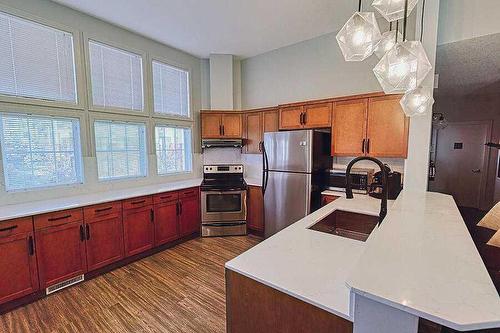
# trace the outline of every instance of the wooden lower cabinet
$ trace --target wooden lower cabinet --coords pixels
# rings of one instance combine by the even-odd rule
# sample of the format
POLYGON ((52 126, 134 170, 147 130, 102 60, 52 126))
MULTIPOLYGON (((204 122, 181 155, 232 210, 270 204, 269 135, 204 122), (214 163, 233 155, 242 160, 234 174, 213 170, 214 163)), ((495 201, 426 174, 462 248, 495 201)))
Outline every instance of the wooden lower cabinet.
POLYGON ((253 231, 264 232, 264 206, 263 199, 262 188, 258 186, 248 186, 247 195, 247 227, 253 231))
POLYGON ((1 275, 0 282, 0 304, 31 294, 39 290, 38 272, 36 260, 32 217, 0 222, 0 271, 1 275))
POLYGON ((183 198, 181 193, 179 201, 179 224, 180 236, 186 236, 200 231, 201 220, 200 211, 200 203, 199 194, 197 191, 196 194, 189 196, 183 198))
POLYGON ((155 230, 155 247, 177 239, 180 237, 178 220, 179 206, 177 198, 175 200, 155 204, 154 208, 155 230))
POLYGON ((150 203, 141 207, 129 209, 124 209, 123 214, 124 245, 125 251, 125 257, 127 257, 141 253, 154 247, 154 210, 151 199, 150 203))

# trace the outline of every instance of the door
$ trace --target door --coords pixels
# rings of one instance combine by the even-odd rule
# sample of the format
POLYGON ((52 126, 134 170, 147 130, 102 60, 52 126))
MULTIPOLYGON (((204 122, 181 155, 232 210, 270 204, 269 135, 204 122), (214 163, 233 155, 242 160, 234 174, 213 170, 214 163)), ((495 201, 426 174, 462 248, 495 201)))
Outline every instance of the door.
POLYGON ((246 137, 245 149, 247 153, 252 153, 257 154, 261 152, 261 143, 263 139, 263 135, 262 114, 261 112, 256 112, 254 113, 250 113, 245 115, 245 139, 246 137))
POLYGON ((221 115, 222 123, 222 137, 227 138, 242 138, 242 114, 233 114, 225 113, 221 115))
POLYGON ((248 211, 247 218, 248 228, 258 231, 264 231, 264 215, 263 200, 262 191, 260 187, 254 186, 248 186, 248 198, 247 203, 248 211))
POLYGON ((295 106, 293 107, 289 107, 281 108, 279 112, 279 128, 284 130, 289 129, 298 129, 303 128, 302 117, 303 111, 304 111, 302 106, 295 106))
POLYGON ((447 127, 438 131, 437 140, 436 163, 436 172, 435 181, 429 183, 430 190, 453 195, 455 200, 459 206, 478 208, 480 209, 485 190, 486 180, 486 168, 489 150, 484 144, 489 141, 491 134, 491 122, 485 121, 477 121, 473 122, 450 122, 447 127))
POLYGON ((277 110, 275 111, 265 111, 263 114, 263 131, 266 132, 277 132, 279 129, 279 111, 277 110))
POLYGON ((76 276, 86 273, 86 260, 85 237, 84 225, 82 221, 78 221, 37 230, 35 234, 37 259, 39 272, 40 286, 43 289, 76 276))
POLYGON ((38 275, 34 245, 33 227, 31 218, 0 222, 0 271, 2 275, 0 282, 0 304, 10 301, 35 292, 39 290, 38 275))
POLYGON ((199 196, 195 195, 197 196, 186 197, 179 200, 180 205, 179 210, 179 215, 180 217, 179 222, 180 232, 181 236, 189 235, 200 231, 200 209, 199 196))
POLYGON ((235 190, 233 191, 202 191, 201 196, 202 218, 203 222, 213 222, 236 221, 246 221, 246 191, 235 190))
POLYGON ((311 172, 312 166, 312 147, 311 147, 313 131, 311 130, 302 130, 298 131, 264 133, 264 143, 268 165, 267 169, 274 170, 300 172, 311 172))
POLYGON ((378 97, 369 99, 368 111, 366 152, 368 156, 380 157, 407 158, 409 123, 409 118, 406 117, 399 103, 401 95, 390 95, 388 96, 378 97))
POLYGON ((304 122, 306 128, 327 128, 331 126, 332 103, 322 103, 320 104, 316 104, 306 105, 304 108, 304 122))
POLYGON ((264 194, 265 228, 265 234, 266 238, 308 215, 310 209, 311 185, 311 174, 295 173, 268 171, 268 179, 264 194))
POLYGON ((179 212, 178 200, 173 200, 175 201, 171 201, 158 204, 155 204, 154 208, 155 236, 155 247, 177 239, 179 238, 178 216, 179 212))
POLYGON ((366 123, 368 99, 361 99, 359 100, 336 102, 333 114, 332 131, 332 147, 331 152, 332 156, 359 156, 364 155, 365 151, 366 123))
POLYGON ((90 220, 87 220, 85 225, 86 229, 86 245, 87 263, 88 271, 90 271, 103 267, 124 258, 123 228, 121 211, 118 213, 111 214, 90 220))
POLYGON ((154 233, 153 206, 149 205, 141 208, 136 209, 124 210, 123 215, 124 238, 125 252, 126 257, 134 255, 150 249, 154 246, 154 233))
POLYGON ((203 139, 208 138, 217 138, 221 137, 222 133, 221 115, 217 113, 212 114, 208 113, 201 113, 201 127, 202 135, 201 133, 203 139))

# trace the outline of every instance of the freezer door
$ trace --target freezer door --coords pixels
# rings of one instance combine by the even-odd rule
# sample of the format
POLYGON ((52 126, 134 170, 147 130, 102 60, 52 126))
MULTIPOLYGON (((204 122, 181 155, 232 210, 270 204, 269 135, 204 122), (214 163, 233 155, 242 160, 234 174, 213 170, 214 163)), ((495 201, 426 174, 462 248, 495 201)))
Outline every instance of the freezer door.
POLYGON ((312 146, 313 130, 301 130, 299 131, 278 132, 264 133, 264 148, 267 156, 268 162, 267 168, 270 170, 298 172, 311 172, 312 168, 312 146))
POLYGON ((269 237, 291 224, 301 219, 309 214, 311 193, 311 174, 280 172, 268 171, 268 183, 264 195, 265 225, 265 238, 269 237))

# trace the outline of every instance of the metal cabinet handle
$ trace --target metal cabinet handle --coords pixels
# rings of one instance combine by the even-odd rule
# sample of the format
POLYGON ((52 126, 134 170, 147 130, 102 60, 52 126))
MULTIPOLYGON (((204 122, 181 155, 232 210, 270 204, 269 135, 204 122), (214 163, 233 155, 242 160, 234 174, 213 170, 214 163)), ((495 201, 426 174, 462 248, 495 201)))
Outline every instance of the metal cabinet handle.
POLYGON ((91 237, 90 232, 90 227, 87 223, 86 228, 86 240, 90 240, 91 237))
POLYGON ((28 251, 30 256, 33 256, 35 252, 34 247, 34 241, 32 236, 29 236, 28 241, 28 251))
POLYGON ((80 238, 81 242, 85 241, 85 233, 84 226, 82 225, 80 225, 80 238))
POLYGON ((10 226, 5 228, 0 229, 0 232, 10 231, 15 229, 18 228, 18 225, 12 225, 14 226, 10 226))
POLYGON ((370 152, 370 139, 367 139, 366 152, 368 155, 370 152))
POLYGON ((130 203, 134 205, 145 203, 146 200, 142 200, 141 201, 137 201, 130 203))
POLYGON ((49 218, 48 221, 55 221, 69 218, 73 215, 70 214, 69 215, 61 216, 62 217, 49 218))
POLYGON ((95 213, 98 213, 110 210, 114 207, 111 206, 109 207, 99 209, 95 209, 95 213))
POLYGON ((366 139, 363 139, 362 142, 362 153, 365 153, 365 147, 366 139))
POLYGON ((225 127, 226 126, 222 125, 222 134, 224 137, 225 133, 225 127))
POLYGON ((150 218, 151 222, 154 222, 154 209, 151 209, 150 212, 150 218))
POLYGON ((306 125, 307 121, 307 112, 304 112, 303 115, 303 124, 306 125))
POLYGON ((180 210, 179 211, 179 215, 182 215, 182 209, 183 211, 182 203, 180 200, 179 204, 180 210))
POLYGON ((481 169, 473 169, 472 172, 475 173, 480 173, 481 171, 481 169))

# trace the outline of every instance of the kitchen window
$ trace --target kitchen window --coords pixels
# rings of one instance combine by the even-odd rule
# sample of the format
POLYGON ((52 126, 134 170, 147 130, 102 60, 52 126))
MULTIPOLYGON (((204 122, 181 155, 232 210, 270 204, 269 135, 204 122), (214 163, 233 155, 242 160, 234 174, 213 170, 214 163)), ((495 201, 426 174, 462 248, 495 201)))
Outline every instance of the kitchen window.
POLYGON ((71 33, 0 12, 0 94, 18 97, 32 98, 53 101, 61 101, 76 104, 77 100, 75 65, 73 46, 73 37, 71 33))
POLYGON ((94 122, 95 141, 98 172, 98 176, 99 180, 108 180, 129 178, 142 177, 147 176, 146 125, 142 123, 130 123, 98 120, 94 122))
POLYGON ((93 106, 104 108, 126 109, 136 111, 143 111, 144 107, 143 90, 143 77, 142 58, 140 55, 94 41, 89 41, 90 71, 91 80, 92 102, 93 106))
POLYGON ((80 139, 80 127, 78 119, 57 117, 39 116, 24 114, 1 113, 0 118, 0 140, 3 163, 3 169, 6 191, 12 191, 25 190, 38 188, 83 183, 82 158, 80 139))
POLYGON ((189 72, 185 70, 168 65, 157 61, 152 61, 153 75, 154 110, 155 113, 170 115, 186 118, 190 118, 189 95, 189 72))
POLYGON ((159 175, 172 174, 172 173, 189 172, 192 170, 192 155, 191 144, 192 138, 191 129, 187 128, 166 126, 156 126, 155 129, 156 153, 157 159, 157 171, 159 175))

